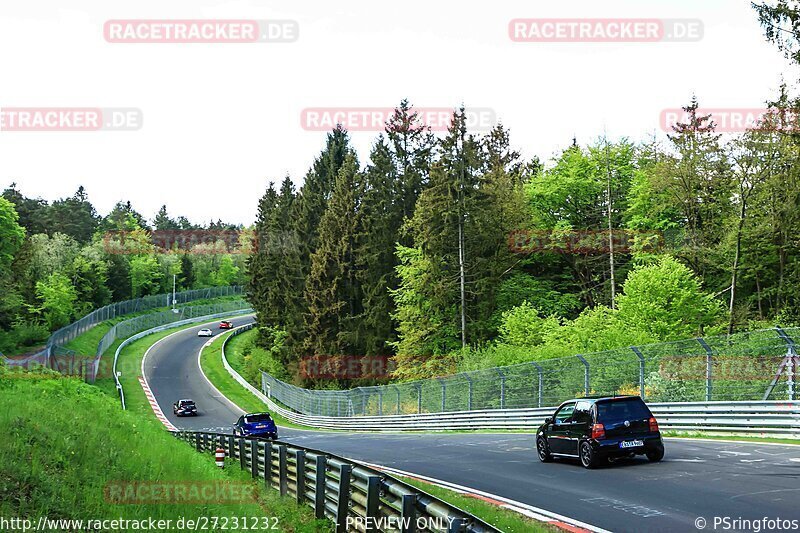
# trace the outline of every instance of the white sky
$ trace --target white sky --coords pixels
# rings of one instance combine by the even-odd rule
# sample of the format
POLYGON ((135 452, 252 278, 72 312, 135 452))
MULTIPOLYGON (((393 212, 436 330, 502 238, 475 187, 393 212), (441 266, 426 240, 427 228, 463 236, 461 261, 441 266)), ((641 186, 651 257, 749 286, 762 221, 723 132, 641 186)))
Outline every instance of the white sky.
MULTIPOLYGON (((144 0, 126 3, 108 0, 27 0, 0 4, 0 107, 133 107, 143 110, 144 128, 131 132, 0 132, 0 188, 16 180, 24 194, 49 199, 70 195, 82 183, 102 215, 121 199, 129 200, 148 218, 165 202, 173 216, 184 215, 199 223, 214 219, 251 224, 258 199, 269 180, 280 181, 288 172, 299 187, 326 134, 301 129, 301 110, 311 107, 392 107, 405 97, 418 107, 468 106, 492 108, 511 132, 513 144, 525 155, 547 159, 571 142, 573 133, 583 145, 608 130, 609 136, 643 139, 659 130, 659 111, 684 105, 695 92, 704 107, 757 108, 774 95, 782 77, 793 83, 799 76, 773 45, 766 43, 748 0, 577 1, 502 0, 474 2, 441 0, 390 2, 304 0, 300 1, 144 0), (699 18, 705 23, 704 40, 690 43, 513 43, 507 35, 510 18, 558 18, 625 17, 699 18), (206 19, 293 19, 299 23, 300 40, 284 44, 110 44, 103 39, 103 24, 110 19, 206 19)), ((351 136, 364 164, 376 132, 353 132, 351 136)))

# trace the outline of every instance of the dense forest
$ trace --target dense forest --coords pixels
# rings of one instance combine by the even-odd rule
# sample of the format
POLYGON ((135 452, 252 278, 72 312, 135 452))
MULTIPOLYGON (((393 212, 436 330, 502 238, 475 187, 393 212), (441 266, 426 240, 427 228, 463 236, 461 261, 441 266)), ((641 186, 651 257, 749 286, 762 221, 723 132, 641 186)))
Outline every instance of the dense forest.
MULTIPOLYGON (((797 102, 783 85, 758 126, 738 135, 722 135, 694 97, 684 107, 685 114, 663 141, 597 138, 584 145, 574 140, 550 161, 523 160, 501 123, 485 136, 467 132, 464 109, 455 110, 450 129, 441 137, 420 126, 410 102, 402 101, 362 165, 343 128, 333 130, 296 191, 290 178, 269 186, 259 203, 256 230, 262 244, 248 260, 249 294, 261 324, 258 343, 249 363, 308 386, 341 386, 346 384, 300 378, 299 362, 308 356, 393 355, 396 379, 414 379, 491 366, 652 342, 796 323, 800 306, 800 182, 800 140, 795 123, 797 102)), ((768 39, 798 61, 797 43, 775 28, 789 23, 798 35, 798 10, 782 2, 778 8, 755 6, 768 39)))
POLYGON ((245 282, 245 259, 241 253, 216 253, 211 244, 165 247, 152 236, 167 233, 196 233, 200 229, 214 237, 229 232, 240 232, 241 228, 219 221, 200 226, 192 224, 184 217, 170 218, 165 205, 150 223, 127 202, 119 202, 106 217, 99 216, 82 186, 73 196, 49 203, 43 199, 26 197, 13 183, 0 196, 0 354, 15 354, 42 343, 50 333, 93 310, 112 302, 172 291, 174 274, 178 290, 237 284, 245 282))

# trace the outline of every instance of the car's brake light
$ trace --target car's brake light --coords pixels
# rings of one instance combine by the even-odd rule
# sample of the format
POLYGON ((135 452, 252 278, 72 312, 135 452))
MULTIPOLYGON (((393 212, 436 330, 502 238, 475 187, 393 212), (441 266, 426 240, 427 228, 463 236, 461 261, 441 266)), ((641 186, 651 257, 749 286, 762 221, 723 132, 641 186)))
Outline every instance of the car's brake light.
POLYGON ((605 429, 603 424, 597 423, 592 426, 591 438, 596 440, 604 438, 605 434, 605 429))
POLYGON ((650 417, 649 422, 649 431, 652 432, 659 432, 659 429, 657 421, 654 417, 650 417))

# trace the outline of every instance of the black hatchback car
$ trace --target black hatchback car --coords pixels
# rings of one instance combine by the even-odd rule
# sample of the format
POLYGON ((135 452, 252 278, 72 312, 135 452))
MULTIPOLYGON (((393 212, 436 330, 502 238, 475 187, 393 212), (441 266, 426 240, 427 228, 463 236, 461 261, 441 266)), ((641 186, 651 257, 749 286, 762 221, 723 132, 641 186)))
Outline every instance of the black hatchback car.
POLYGON ((548 417, 537 431, 536 444, 539 459, 543 462, 551 461, 555 457, 565 457, 578 458, 584 468, 592 468, 611 459, 644 455, 652 462, 660 461, 664 455, 664 447, 657 421, 643 400, 637 396, 612 397, 575 399, 562 403, 552 417, 548 417))

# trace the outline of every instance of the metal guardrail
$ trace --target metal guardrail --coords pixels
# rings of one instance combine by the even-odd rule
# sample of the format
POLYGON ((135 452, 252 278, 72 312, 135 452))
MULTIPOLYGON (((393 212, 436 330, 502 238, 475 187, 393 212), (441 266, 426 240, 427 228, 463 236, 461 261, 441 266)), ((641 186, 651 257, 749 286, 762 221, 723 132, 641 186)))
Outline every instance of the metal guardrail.
MULTIPOLYGON (((294 411, 310 415, 342 417, 374 416, 542 407, 582 395, 619 394, 637 394, 652 402, 740 401, 798 399, 796 383, 800 367, 793 337, 800 338, 800 328, 774 328, 743 333, 621 348, 607 351, 532 361, 527 363, 478 370, 430 379, 341 390, 309 390, 282 381, 266 373, 262 373, 262 380, 271 392, 271 397, 294 411)), ((536 349, 531 347, 531 358, 536 349)))
MULTIPOLYGON (((114 355, 112 367, 112 372, 116 387, 119 392, 122 409, 126 409, 125 402, 124 391, 118 375, 117 367, 119 355, 124 347, 133 342, 154 333, 181 326, 235 315, 250 313, 254 310, 250 307, 227 311, 214 314, 207 314, 203 316, 195 317, 174 321, 169 321, 157 326, 138 333, 124 340, 117 348, 114 355)), ((152 317, 154 315, 148 315, 131 319, 131 321, 152 317)), ((195 306, 204 308, 208 306, 195 306)), ((194 309, 190 307, 184 309, 194 309)))
MULTIPOLYGON (((262 380, 263 391, 258 390, 231 367, 225 355, 225 346, 230 338, 256 326, 249 324, 239 328, 223 342, 222 351, 223 366, 235 380, 264 402, 268 410, 296 424, 324 429, 356 431, 429 431, 462 430, 516 430, 533 431, 544 422, 544 418, 553 414, 557 407, 544 407, 501 410, 497 409, 402 415, 343 417, 308 415, 291 410, 276 402, 271 396, 268 382, 262 380)), ((800 401, 750 401, 746 402, 647 402, 650 408, 659 421, 659 426, 664 430, 686 432, 710 432, 720 434, 744 434, 754 436, 800 438, 800 401)))
MULTIPOLYGON (((52 355, 68 355, 72 352, 61 347, 100 323, 113 318, 160 307, 169 307, 172 303, 172 292, 113 303, 93 311, 75 322, 56 331, 48 339, 45 349, 25 357, 19 358, 10 358, 0 355, 7 365, 27 367, 33 364, 39 365, 61 371, 57 362, 52 361, 52 355)), ((242 286, 229 286, 225 287, 215 287, 185 291, 175 293, 176 305, 182 305, 197 300, 242 295, 244 291, 242 286)), ((70 366, 68 371, 74 370, 70 366)))
MULTIPOLYGON (((742 434, 765 437, 800 438, 800 402, 714 402, 701 404, 681 403, 648 404, 658 421, 660 428, 665 431, 715 433, 720 434, 742 434)), ((321 417, 301 414, 290 411, 261 395, 268 409, 294 423, 324 429, 359 431, 434 431, 457 430, 518 430, 533 431, 543 423, 545 417, 552 415, 557 407, 524 409, 473 411, 411 415, 396 415, 377 417, 321 417)))
POLYGON ((411 533, 422 531, 457 533, 490 533, 501 531, 472 515, 392 476, 361 464, 332 454, 279 441, 265 441, 217 433, 180 431, 175 433, 178 438, 192 444, 198 452, 214 454, 218 447, 224 449, 227 457, 238 460, 241 469, 249 471, 253 479, 263 479, 266 487, 279 490, 281 495, 293 497, 298 503, 313 507, 317 519, 327 518, 336 523, 336 532, 355 531, 369 532, 396 531, 411 533))

